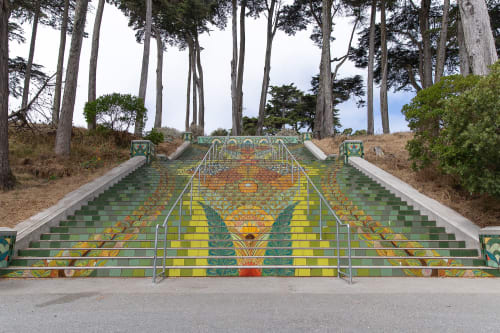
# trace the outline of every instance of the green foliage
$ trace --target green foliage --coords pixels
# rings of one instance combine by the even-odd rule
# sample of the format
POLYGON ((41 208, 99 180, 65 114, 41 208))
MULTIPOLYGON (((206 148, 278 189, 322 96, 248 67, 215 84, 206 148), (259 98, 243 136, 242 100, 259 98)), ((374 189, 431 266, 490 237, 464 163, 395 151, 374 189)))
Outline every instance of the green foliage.
POLYGON ((346 130, 345 128, 341 134, 347 136, 351 136, 353 131, 353 129, 351 128, 346 128, 346 130))
POLYGON ((100 157, 94 156, 91 159, 81 163, 81 167, 85 169, 89 169, 94 170, 100 168, 102 165, 103 167, 103 162, 102 162, 100 157))
POLYGON ((92 102, 87 102, 84 108, 84 115, 88 123, 96 123, 115 131, 128 131, 131 125, 134 124, 137 117, 142 118, 145 124, 147 117, 147 111, 144 106, 144 102, 140 98, 127 94, 112 93, 114 94, 104 95, 92 102))
POLYGON ((351 135, 354 136, 365 136, 367 135, 367 131, 363 129, 364 130, 357 130, 351 135))
POLYGON ((170 139, 181 138, 183 133, 175 128, 167 127, 162 127, 156 130, 160 132, 163 134, 165 139, 170 138, 170 139))
POLYGON ((154 144, 157 145, 163 142, 164 142, 164 137, 163 133, 154 128, 149 132, 148 132, 144 139, 149 140, 154 144))
POLYGON ((458 176, 461 185, 470 192, 482 194, 486 193, 500 198, 500 74, 500 61, 492 66, 491 74, 480 79, 474 87, 460 95, 451 98, 445 102, 445 112, 443 116, 443 129, 440 134, 435 150, 441 168, 445 173, 458 176))
POLYGON ((248 117, 244 116, 242 120, 243 120, 243 132, 242 134, 246 136, 252 136, 256 135, 257 131, 257 125, 258 119, 255 117, 248 117))
POLYGON ((492 66, 491 74, 482 78, 474 76, 463 77, 457 75, 443 78, 440 82, 427 89, 420 91, 410 104, 403 106, 403 112, 410 123, 410 127, 415 133, 414 139, 408 142, 407 148, 415 169, 421 169, 427 167, 434 167, 443 173, 450 175, 464 188, 471 193, 484 194, 500 197, 500 120, 500 61, 492 66))
POLYGON ((477 83, 480 78, 471 75, 466 77, 459 75, 444 77, 436 84, 426 89, 419 91, 409 104, 403 106, 402 112, 409 123, 409 127, 415 134, 414 139, 407 142, 407 148, 409 152, 412 163, 412 167, 416 170, 430 166, 433 161, 437 158, 435 150, 438 137, 443 126, 443 116, 445 113, 445 102, 452 97, 469 89, 477 83))
POLYGON ((211 133, 211 136, 227 136, 229 134, 228 130, 221 128, 219 128, 215 130, 211 133))
POLYGON ((191 124, 191 125, 189 129, 192 134, 194 139, 198 138, 200 136, 204 136, 204 129, 200 126, 195 124, 191 124))

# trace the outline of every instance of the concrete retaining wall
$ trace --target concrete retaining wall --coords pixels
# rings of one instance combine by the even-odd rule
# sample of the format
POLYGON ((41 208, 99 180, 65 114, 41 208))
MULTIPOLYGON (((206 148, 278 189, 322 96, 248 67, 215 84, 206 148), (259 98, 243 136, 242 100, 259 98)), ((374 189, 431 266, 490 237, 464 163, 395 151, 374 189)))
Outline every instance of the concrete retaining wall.
POLYGON ((445 228, 447 232, 454 233, 458 240, 465 240, 467 248, 480 248, 479 237, 479 232, 480 228, 471 221, 450 208, 445 206, 437 201, 419 192, 413 187, 381 169, 369 162, 359 157, 349 157, 350 164, 394 194, 411 205, 423 215, 427 216, 432 220, 436 221, 437 225, 445 228))
POLYGON ((306 141, 305 140, 304 145, 317 159, 321 160, 325 160, 327 159, 327 155, 318 147, 311 141, 306 141))
POLYGON ((60 221, 66 218, 84 205, 121 180, 126 176, 138 168, 146 163, 146 157, 142 156, 136 156, 109 171, 104 175, 68 194, 64 197, 55 205, 39 213, 20 223, 13 229, 17 231, 17 239, 15 248, 16 254, 18 250, 28 247, 30 242, 39 240, 41 234, 49 232, 50 227, 57 226, 60 221))
POLYGON ((178 158, 191 144, 189 141, 184 141, 176 150, 176 151, 169 155, 168 158, 170 160, 174 160, 178 158))

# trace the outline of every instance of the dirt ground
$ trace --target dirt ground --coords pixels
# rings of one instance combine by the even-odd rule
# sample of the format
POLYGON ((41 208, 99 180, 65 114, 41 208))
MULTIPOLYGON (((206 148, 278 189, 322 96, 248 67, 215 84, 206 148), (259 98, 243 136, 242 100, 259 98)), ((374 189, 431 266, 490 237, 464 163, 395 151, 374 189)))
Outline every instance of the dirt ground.
POLYGON ((481 227, 500 225, 500 200, 486 196, 472 196, 458 186, 449 178, 434 171, 416 172, 411 169, 411 165, 408 159, 408 153, 405 148, 406 142, 412 138, 413 134, 409 132, 403 132, 385 135, 346 137, 339 137, 313 141, 327 154, 338 154, 338 148, 341 142, 346 139, 363 140, 366 160, 374 164, 409 184, 424 194, 455 210, 481 227), (384 151, 384 156, 378 158, 373 149, 377 146, 384 151))
MULTIPOLYGON (((73 128, 71 155, 66 159, 57 158, 53 153, 55 130, 49 127, 40 127, 34 131, 13 129, 9 129, 9 157, 12 169, 17 181, 17 185, 13 190, 6 192, 0 192, 0 227, 13 227, 24 220, 55 204, 67 194, 85 184, 103 175, 108 171, 128 159, 130 142, 134 137, 127 133, 119 133, 89 134, 87 130, 80 128, 73 128)), ((171 142, 159 144, 158 153, 170 154, 182 143, 182 139, 176 139, 171 142)))

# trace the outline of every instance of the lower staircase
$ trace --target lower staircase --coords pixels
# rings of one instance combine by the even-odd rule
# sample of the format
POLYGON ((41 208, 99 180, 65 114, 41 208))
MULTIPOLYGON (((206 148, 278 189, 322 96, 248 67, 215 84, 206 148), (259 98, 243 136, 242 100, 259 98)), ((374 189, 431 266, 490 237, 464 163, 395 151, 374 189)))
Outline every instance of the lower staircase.
POLYGON ((339 161, 317 161, 301 144, 289 145, 287 159, 272 146, 257 146, 227 145, 216 158, 212 155, 212 165, 207 169, 201 162, 210 146, 193 144, 177 161, 156 160, 138 169, 45 234, 26 249, 21 249, 8 268, 0 269, 1 277, 154 277, 154 256, 157 256, 156 272, 166 277, 183 276, 339 276, 339 271, 355 277, 414 276, 489 277, 500 276, 499 270, 487 267, 476 249, 470 248, 407 204, 354 168, 339 161), (319 194, 311 187, 313 182, 337 217, 331 214, 319 194), (189 191, 182 196, 179 206, 173 206, 188 183, 189 191), (303 175, 299 178, 301 167, 312 182, 308 183, 303 175), (166 242, 163 224, 170 210, 167 222, 166 242), (159 236, 155 247, 157 224, 159 236), (291 163, 292 155, 297 163, 291 163))

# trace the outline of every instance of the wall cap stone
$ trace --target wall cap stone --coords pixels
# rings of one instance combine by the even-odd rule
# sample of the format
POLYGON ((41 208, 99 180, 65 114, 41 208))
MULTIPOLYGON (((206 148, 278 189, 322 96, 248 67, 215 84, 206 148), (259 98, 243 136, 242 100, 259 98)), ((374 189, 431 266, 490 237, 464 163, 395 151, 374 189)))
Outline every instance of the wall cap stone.
POLYGON ((191 145, 191 142, 189 141, 185 141, 178 147, 177 147, 176 151, 171 154, 168 156, 168 160, 174 160, 181 156, 184 151, 191 145))
POLYGON ((318 160, 325 160, 327 159, 327 155, 317 146, 311 141, 306 141, 305 140, 304 145, 308 151, 309 150, 318 160))
POLYGON ((480 229, 479 234, 482 235, 500 235, 500 226, 489 226, 491 227, 487 227, 480 229))

